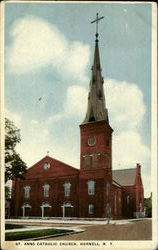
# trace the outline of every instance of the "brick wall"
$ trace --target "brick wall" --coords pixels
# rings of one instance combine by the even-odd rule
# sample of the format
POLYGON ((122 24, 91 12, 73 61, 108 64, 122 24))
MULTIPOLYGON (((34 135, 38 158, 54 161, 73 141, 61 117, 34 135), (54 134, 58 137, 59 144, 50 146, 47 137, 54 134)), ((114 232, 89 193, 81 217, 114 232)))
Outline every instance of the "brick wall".
POLYGON ((45 158, 45 159, 36 164, 31 170, 31 167, 25 176, 24 174, 25 180, 20 179, 16 179, 13 183, 12 206, 12 216, 23 216, 23 211, 22 206, 27 202, 31 207, 30 212, 30 216, 42 216, 42 208, 41 210, 42 203, 46 202, 50 204, 51 208, 49 210, 49 216, 56 217, 62 217, 63 213, 62 207, 65 202, 70 202, 73 206, 72 210, 73 210, 72 216, 79 216, 79 209, 78 198, 79 192, 78 188, 79 184, 79 171, 64 165, 60 162, 53 161, 53 165, 52 166, 53 170, 49 170, 43 171, 43 163, 51 160, 49 158, 45 158), (64 188, 64 183, 68 182, 71 184, 70 191, 70 195, 65 197, 64 188), (29 184, 30 188, 30 194, 29 198, 25 198, 24 193, 24 186, 29 184), (49 197, 44 197, 44 189, 43 187, 45 183, 49 184, 49 197))

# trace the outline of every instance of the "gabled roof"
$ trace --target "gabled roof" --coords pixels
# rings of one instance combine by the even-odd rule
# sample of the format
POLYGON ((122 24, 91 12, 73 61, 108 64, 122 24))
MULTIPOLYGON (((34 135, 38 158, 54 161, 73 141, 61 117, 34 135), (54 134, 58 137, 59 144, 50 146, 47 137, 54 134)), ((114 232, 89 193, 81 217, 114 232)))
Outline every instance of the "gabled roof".
POLYGON ((69 165, 55 159, 49 156, 47 156, 45 157, 31 167, 27 169, 27 171, 24 175, 25 178, 42 178, 59 177, 66 176, 75 175, 79 173, 79 170, 69 165), (44 169, 44 164, 49 162, 50 166, 48 169, 44 169))
POLYGON ((135 184, 136 172, 136 168, 133 168, 129 169, 113 170, 112 173, 112 179, 118 183, 123 186, 133 185, 135 184))

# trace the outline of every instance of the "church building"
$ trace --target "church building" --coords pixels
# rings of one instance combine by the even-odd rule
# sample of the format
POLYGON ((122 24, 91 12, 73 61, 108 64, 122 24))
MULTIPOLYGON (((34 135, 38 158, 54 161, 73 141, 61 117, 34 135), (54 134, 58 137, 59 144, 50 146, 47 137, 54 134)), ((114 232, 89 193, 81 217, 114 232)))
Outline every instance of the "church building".
POLYGON ((87 112, 84 120, 80 125, 80 169, 71 166, 49 156, 46 156, 27 170, 22 179, 18 178, 14 179, 12 185, 12 193, 11 216, 16 218, 21 217, 52 217, 95 218, 130 218, 143 216, 144 206, 144 194, 143 185, 141 177, 141 168, 140 164, 136 164, 133 168, 128 169, 112 170, 112 138, 113 130, 110 125, 109 120, 108 110, 106 106, 104 90, 103 86, 104 80, 102 76, 101 69, 99 50, 98 31, 96 35, 93 64, 89 90, 87 112))

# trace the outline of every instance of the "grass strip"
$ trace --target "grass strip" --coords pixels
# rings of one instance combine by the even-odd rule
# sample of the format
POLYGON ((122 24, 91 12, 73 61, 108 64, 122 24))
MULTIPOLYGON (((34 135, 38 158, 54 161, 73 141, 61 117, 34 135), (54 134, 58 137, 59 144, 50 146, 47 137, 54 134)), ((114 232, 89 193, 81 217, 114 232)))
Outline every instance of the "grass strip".
POLYGON ((15 229, 24 228, 26 226, 15 224, 5 224, 5 228, 6 230, 9 229, 15 229))
POLYGON ((73 230, 69 230, 55 229, 47 229, 43 230, 44 229, 40 230, 27 231, 17 232, 9 232, 5 234, 5 240, 8 241, 13 241, 18 240, 29 239, 39 237, 45 236, 58 234, 62 233, 73 232, 73 230))

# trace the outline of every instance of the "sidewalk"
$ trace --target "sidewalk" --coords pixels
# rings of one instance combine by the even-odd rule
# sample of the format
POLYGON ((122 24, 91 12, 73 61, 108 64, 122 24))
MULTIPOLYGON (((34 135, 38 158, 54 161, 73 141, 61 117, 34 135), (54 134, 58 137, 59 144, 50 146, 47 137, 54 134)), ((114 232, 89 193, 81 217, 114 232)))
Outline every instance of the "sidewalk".
MULTIPOLYGON (((31 219, 25 218, 27 219, 6 219, 6 222, 9 223, 19 223, 32 224, 36 223, 41 224, 71 224, 88 225, 105 225, 107 224, 107 220, 83 220, 85 219, 81 220, 74 219, 73 221, 72 217, 70 220, 66 219, 35 219, 31 219)), ((148 218, 139 218, 141 219, 137 219, 119 220, 110 220, 110 224, 120 225, 123 224, 127 224, 136 221, 148 220, 148 218)))
POLYGON ((6 233, 13 232, 17 232, 30 231, 39 230, 52 229, 56 229, 69 230, 73 230, 75 232, 83 232, 84 230, 79 228, 73 227, 60 227, 52 226, 48 227, 44 226, 46 227, 42 226, 44 227, 39 226, 35 226, 31 225, 33 226, 26 226, 26 228, 12 229, 5 230, 6 233))

